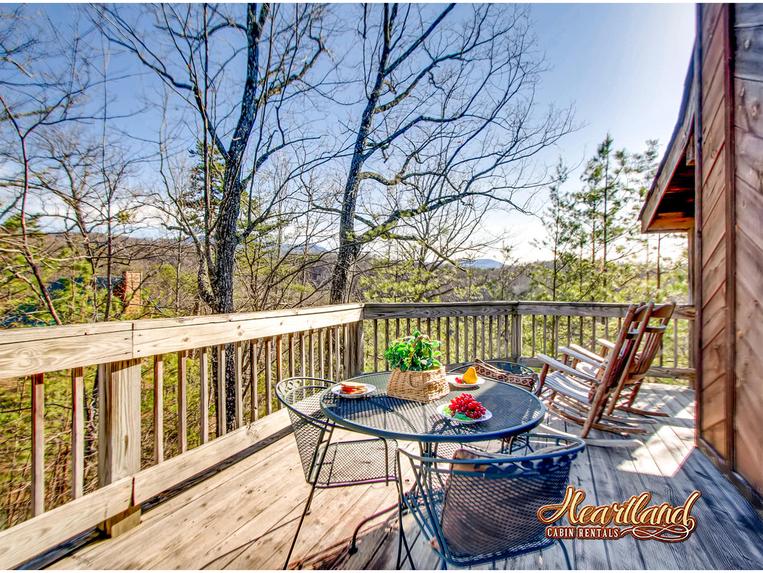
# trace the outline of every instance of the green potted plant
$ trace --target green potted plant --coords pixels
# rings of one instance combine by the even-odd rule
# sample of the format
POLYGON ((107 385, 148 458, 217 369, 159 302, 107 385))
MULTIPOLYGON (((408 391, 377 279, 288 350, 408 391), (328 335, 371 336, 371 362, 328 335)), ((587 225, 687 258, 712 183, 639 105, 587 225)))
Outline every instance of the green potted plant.
POLYGON ((392 370, 387 390, 388 395, 401 398, 425 402, 437 399, 449 393, 449 387, 445 375, 445 370, 439 359, 441 355, 439 348, 441 343, 415 329, 412 334, 394 341, 385 352, 385 357, 388 361, 392 370))

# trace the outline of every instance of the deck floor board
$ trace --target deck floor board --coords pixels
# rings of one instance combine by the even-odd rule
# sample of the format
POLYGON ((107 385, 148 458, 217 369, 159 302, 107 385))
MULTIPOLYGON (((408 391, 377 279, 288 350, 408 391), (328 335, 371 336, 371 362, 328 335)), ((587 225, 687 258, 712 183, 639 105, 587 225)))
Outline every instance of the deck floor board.
MULTIPOLYGON (((692 538, 679 545, 625 538, 617 541, 573 540, 566 543, 576 569, 631 568, 763 568, 763 523, 755 510, 693 445, 693 396, 690 389, 653 383, 643 389, 639 405, 668 411, 672 417, 656 419, 655 431, 640 438, 644 444, 635 448, 588 447, 572 467, 571 482, 587 491, 587 502, 602 504, 623 500, 642 491, 652 491, 655 500, 681 504, 693 489, 703 492, 694 510, 699 525, 692 538)), ((144 512, 141 525, 117 538, 92 542, 50 566, 57 569, 200 569, 281 569, 309 488, 305 482, 293 438, 288 436, 144 512)), ((396 486, 380 484, 318 491, 291 561, 292 567, 345 569, 394 569, 397 551, 397 519, 384 516, 367 525, 361 533, 357 554, 349 555, 347 549, 355 525, 366 516, 396 502, 396 486)), ((560 547, 554 546, 539 553, 516 558, 478 569, 556 569, 565 567, 560 547)), ((437 568, 438 561, 425 536, 420 534, 409 515, 404 520, 417 569, 437 568)), ((575 426, 553 417, 547 423, 562 430, 575 432, 575 426)))

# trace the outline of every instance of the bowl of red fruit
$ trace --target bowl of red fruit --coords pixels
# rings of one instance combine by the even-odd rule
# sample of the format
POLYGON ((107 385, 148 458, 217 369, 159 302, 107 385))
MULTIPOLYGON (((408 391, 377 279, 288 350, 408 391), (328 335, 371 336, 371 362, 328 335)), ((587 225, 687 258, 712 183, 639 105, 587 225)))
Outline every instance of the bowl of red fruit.
POLYGON ((482 422, 488 420, 492 417, 492 413, 487 409, 469 393, 463 393, 453 398, 449 403, 441 405, 438 409, 439 413, 450 420, 462 423, 473 423, 482 422))

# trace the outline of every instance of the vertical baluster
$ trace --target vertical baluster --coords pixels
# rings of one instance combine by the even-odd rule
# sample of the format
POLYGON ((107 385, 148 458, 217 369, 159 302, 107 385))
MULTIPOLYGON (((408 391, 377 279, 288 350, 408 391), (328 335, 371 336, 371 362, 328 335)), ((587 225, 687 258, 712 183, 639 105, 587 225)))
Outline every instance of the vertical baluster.
POLYGON ((400 323, 399 318, 395 318, 395 339, 400 338, 400 323))
POLYGON ((552 327, 553 349, 553 355, 554 357, 558 356, 559 338, 559 321, 560 317, 557 315, 552 315, 552 327))
POLYGON ((427 335, 430 335, 428 336, 433 337, 433 334, 431 326, 431 318, 428 317, 426 320, 427 328, 427 335))
POLYGON ((596 344, 596 340, 597 336, 596 337, 597 323, 597 317, 593 316, 595 317, 592 317, 592 327, 591 346, 588 348, 595 348, 596 344))
POLYGON ((417 331, 418 329, 420 333, 421 331, 421 318, 419 317, 417 317, 417 331))
POLYGON ((548 339, 547 326, 547 315, 543 314, 543 333, 542 348, 544 353, 549 353, 548 339))
POLYGON ((468 321, 469 317, 464 315, 464 355, 463 357, 465 362, 468 362, 470 360, 469 355, 469 325, 468 321))
MULTIPOLYGON (((276 373, 276 384, 280 383, 283 379, 283 360, 282 356, 283 352, 283 342, 281 336, 277 336, 276 339, 275 357, 276 373)), ((277 406, 280 410, 280 402, 278 402, 277 406)))
POLYGON ((72 400, 72 435, 71 439, 72 457, 72 496, 75 500, 83 495, 84 485, 84 372, 82 367, 78 367, 71 370, 72 400))
POLYGON ((319 356, 320 378, 326 378, 325 359, 327 351, 326 344, 326 329, 321 329, 319 333, 319 356))
POLYGON ((675 317, 673 320, 673 367, 676 368, 678 367, 678 321, 675 317))
POLYGON ((162 354, 154 357, 153 373, 154 377, 153 400, 154 449, 154 460, 156 464, 161 463, 164 459, 164 438, 163 415, 164 406, 163 403, 163 387, 164 365, 162 354))
POLYGON ((314 341, 313 330, 311 329, 308 333, 308 338, 309 354, 308 358, 309 362, 309 376, 313 378, 317 377, 316 376, 315 367, 315 356, 314 341))
MULTIPOLYGON (((390 326, 389 319, 385 319, 384 323, 385 337, 385 351, 390 345, 390 326)), ((390 366, 389 361, 388 362, 385 357, 385 370, 389 370, 390 366)))
POLYGON ((44 430, 44 374, 34 374, 31 379, 32 455, 32 508, 34 517, 44 512, 44 430))
POLYGON ((442 342, 442 318, 438 316, 436 319, 437 339, 442 342))
POLYGON ((479 354, 474 357, 483 356, 486 352, 485 337, 485 316, 480 317, 481 329, 481 345, 479 354))
MULTIPOLYGON (((295 355, 296 351, 295 346, 295 337, 293 333, 288 334, 288 367, 289 377, 295 377, 295 355)), ((304 377, 304 362, 303 360, 301 371, 304 377)))
POLYGON ((488 348, 489 358, 494 358, 493 349, 493 340, 494 336, 493 331, 493 317, 491 314, 488 319, 488 337, 489 343, 488 348))
POLYGON ((345 379, 354 375, 353 358, 353 341, 354 337, 351 334, 349 325, 345 324, 342 329, 344 343, 343 354, 343 376, 345 379))
POLYGON ((472 356, 472 360, 475 360, 478 356, 478 349, 477 351, 478 345, 478 316, 473 316, 472 319, 472 345, 473 349, 472 356))
POLYGON ((511 323, 514 319, 514 317, 507 314, 503 316, 503 330, 502 330, 504 338, 504 356, 508 358, 511 356, 511 342, 513 334, 511 323))
POLYGON ((406 318, 406 330, 405 335, 410 335, 411 333, 411 320, 410 318, 406 318))
POLYGON ((332 380, 337 380, 334 376, 334 340, 333 329, 327 331, 328 343, 328 378, 332 380))
POLYGON ((445 329, 446 333, 445 340, 446 362, 449 366, 451 363, 451 346, 450 342, 451 338, 451 324, 449 315, 445 319, 445 329))
POLYGON ((219 437, 226 434, 227 430, 226 417, 227 419, 226 390, 226 349, 224 344, 217 347, 218 364, 217 381, 217 402, 216 406, 217 418, 217 436, 219 437))
POLYGON ((199 403, 200 415, 200 438, 202 444, 207 443, 209 436, 209 348, 205 347, 200 350, 200 399, 199 403))
POLYGON ((455 358, 455 362, 456 364, 460 363, 460 320, 457 315, 454 319, 454 325, 455 330, 454 334, 455 358))
POLYGON ((571 316, 568 315, 566 318, 567 318, 567 345, 568 347, 571 343, 571 316))
POLYGON ((177 371, 177 426, 179 449, 182 454, 187 450, 187 430, 186 426, 187 418, 187 374, 186 351, 179 351, 177 355, 178 366, 177 371))
POLYGON ((235 353, 234 399, 235 407, 235 423, 237 428, 242 427, 244 423, 243 400, 243 344, 240 342, 236 342, 234 347, 235 353))
POLYGON ((584 320, 583 316, 579 316, 579 345, 583 346, 583 340, 584 336, 583 332, 584 330, 584 320))
POLYGON ((251 340, 249 344, 250 348, 250 391, 251 415, 250 420, 255 422, 259 417, 259 381, 258 358, 258 345, 255 340, 251 340))
POLYGON ((373 329, 373 358, 374 372, 378 372, 378 320, 374 318, 372 327, 373 329))
POLYGON ((343 380, 342 373, 342 343, 340 342, 339 327, 335 325, 334 330, 334 340, 337 342, 334 346, 334 356, 335 362, 334 367, 336 371, 336 380, 343 380))
POLYGON ((272 365, 273 343, 272 337, 266 340, 265 367, 265 379, 266 401, 266 414, 270 414, 272 411, 272 365))
POLYGON ((300 368, 301 376, 306 377, 310 374, 307 367, 307 359, 306 336, 307 336, 305 332, 300 332, 300 355, 301 363, 300 368))
MULTIPOLYGON (((604 320, 605 336, 606 340, 610 338, 609 327, 609 317, 605 317, 604 320)), ((591 348, 595 348, 595 341, 594 343, 594 347, 591 348)))
POLYGON ((534 356, 537 354, 536 349, 536 316, 534 313, 531 318, 532 318, 531 323, 532 321, 532 340, 531 344, 532 354, 534 356))

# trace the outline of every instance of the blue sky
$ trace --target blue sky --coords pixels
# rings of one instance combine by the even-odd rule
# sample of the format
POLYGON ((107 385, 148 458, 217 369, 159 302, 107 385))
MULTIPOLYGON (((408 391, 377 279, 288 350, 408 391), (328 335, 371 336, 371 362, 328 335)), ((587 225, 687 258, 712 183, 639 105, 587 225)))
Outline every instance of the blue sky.
MULTIPOLYGON (((658 139, 662 149, 670 137, 678 112, 685 74, 694 37, 694 4, 537 4, 530 7, 538 47, 545 56, 548 71, 543 74, 537 98, 541 104, 574 105, 577 129, 539 159, 552 166, 561 156, 569 166, 581 165, 608 132, 614 137, 616 146, 640 152, 646 139, 658 139)), ((521 259, 536 259, 544 257, 530 244, 544 232, 538 219, 517 213, 497 212, 488 217, 485 227, 490 236, 497 237, 494 249, 488 249, 482 255, 497 258, 501 240, 512 243, 521 259)), ((132 60, 112 64, 143 75, 125 82, 118 106, 134 107, 157 93, 155 79, 132 60)), ((38 5, 29 9, 46 11, 58 27, 73 24, 78 9, 68 5, 38 5)), ((155 140, 157 116, 144 115, 138 120, 130 120, 130 130, 135 135, 155 140)), ((542 209, 543 193, 534 199, 534 208, 542 209)), ((578 173, 572 173, 571 184, 576 183, 578 173)))
MULTIPOLYGON (((609 131, 618 146, 634 151, 642 150, 647 139, 659 139, 661 151, 670 138, 677 116, 686 72, 694 39, 694 4, 538 4, 531 7, 536 33, 550 69, 542 80, 542 97, 548 101, 573 104, 580 129, 564 138, 555 151, 570 165, 577 165, 594 152, 597 145, 609 131)), ((520 258, 535 259, 537 250, 530 246, 533 238, 542 234, 542 227, 536 219, 515 213, 503 214, 493 216, 490 227, 504 227, 520 258)), ((536 206, 544 199, 541 194, 536 201, 536 206)), ((577 173, 569 177, 574 183, 577 173)))

